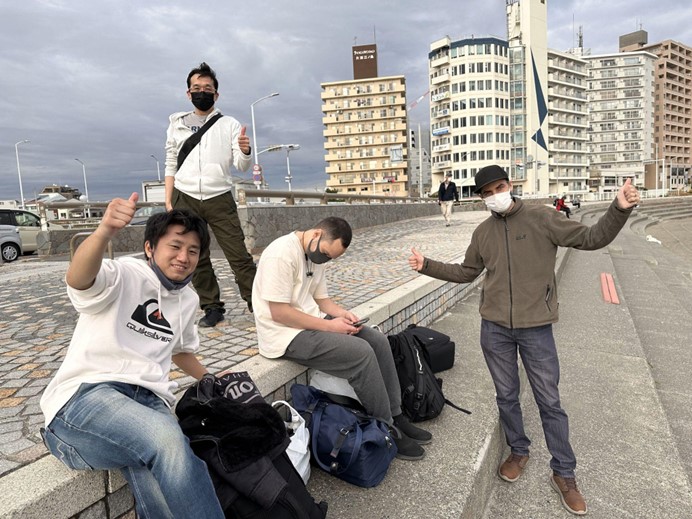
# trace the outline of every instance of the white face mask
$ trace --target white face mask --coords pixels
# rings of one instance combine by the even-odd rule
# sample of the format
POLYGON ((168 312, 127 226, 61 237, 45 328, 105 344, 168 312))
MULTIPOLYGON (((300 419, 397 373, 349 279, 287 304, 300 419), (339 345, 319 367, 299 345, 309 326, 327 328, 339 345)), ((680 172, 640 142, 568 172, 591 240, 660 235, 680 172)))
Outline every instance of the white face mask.
POLYGON ((488 197, 484 199, 484 201, 488 209, 497 213, 504 214, 510 207, 512 203, 512 196, 509 191, 505 191, 488 197))

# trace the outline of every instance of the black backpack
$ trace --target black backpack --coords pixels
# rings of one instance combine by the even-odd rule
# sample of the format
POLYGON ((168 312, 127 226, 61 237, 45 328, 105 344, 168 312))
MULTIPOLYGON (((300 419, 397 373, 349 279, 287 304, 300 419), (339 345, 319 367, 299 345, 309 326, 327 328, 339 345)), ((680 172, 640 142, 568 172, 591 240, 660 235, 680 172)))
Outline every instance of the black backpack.
POLYGON ((455 344, 448 335, 433 329, 410 324, 402 333, 412 337, 422 349, 425 358, 434 374, 443 371, 453 368, 455 359, 455 344))
POLYGON ((413 423, 427 420, 437 417, 442 411, 445 404, 470 415, 469 411, 457 406, 445 398, 442 389, 442 380, 435 377, 426 359, 423 350, 408 329, 397 334, 388 336, 389 341, 396 367, 402 394, 402 410, 413 423))
POLYGON ((285 452, 290 441, 282 418, 274 408, 265 402, 243 404, 218 395, 207 398, 196 384, 187 390, 176 407, 176 413, 182 430, 190 440, 191 449, 206 463, 225 517, 237 519, 325 519, 327 511, 327 502, 316 503, 306 488, 303 481, 285 452))

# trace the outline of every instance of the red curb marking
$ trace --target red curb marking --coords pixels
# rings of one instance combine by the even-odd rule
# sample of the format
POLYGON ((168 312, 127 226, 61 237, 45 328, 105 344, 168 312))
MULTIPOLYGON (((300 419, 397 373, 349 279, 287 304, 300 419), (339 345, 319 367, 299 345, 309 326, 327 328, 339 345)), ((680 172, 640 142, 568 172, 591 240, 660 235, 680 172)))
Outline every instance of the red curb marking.
POLYGON ((605 302, 615 304, 620 304, 619 298, 616 290, 614 280, 611 274, 607 273, 601 273, 600 277, 601 283, 601 289, 603 297, 605 302))

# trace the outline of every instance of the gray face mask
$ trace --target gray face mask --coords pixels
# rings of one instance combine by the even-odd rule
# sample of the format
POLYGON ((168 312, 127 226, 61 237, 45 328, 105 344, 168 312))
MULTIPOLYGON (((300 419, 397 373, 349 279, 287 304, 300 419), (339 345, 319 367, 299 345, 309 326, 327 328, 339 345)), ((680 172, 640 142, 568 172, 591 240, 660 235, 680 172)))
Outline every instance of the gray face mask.
POLYGON ((163 287, 169 291, 175 290, 179 290, 183 288, 189 284, 192 279, 193 274, 191 274, 182 281, 175 281, 165 276, 165 275, 158 266, 155 262, 152 255, 152 257, 148 259, 148 263, 154 272, 161 283, 163 287))
POLYGON ((309 241, 307 249, 306 256, 312 263, 317 264, 323 264, 329 261, 331 258, 322 252, 320 250, 320 244, 322 237, 321 235, 318 240, 314 251, 311 251, 311 245, 314 240, 314 238, 309 241))

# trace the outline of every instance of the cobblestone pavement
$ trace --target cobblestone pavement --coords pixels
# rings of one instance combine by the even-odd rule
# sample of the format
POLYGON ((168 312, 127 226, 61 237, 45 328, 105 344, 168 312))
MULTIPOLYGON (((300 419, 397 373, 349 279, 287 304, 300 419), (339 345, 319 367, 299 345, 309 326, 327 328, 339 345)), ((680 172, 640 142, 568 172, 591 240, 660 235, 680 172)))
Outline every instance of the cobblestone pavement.
MULTIPOLYGON (((0 284, 3 296, 0 301, 0 421, 0 476, 34 460, 47 453, 38 433, 44 419, 38 404, 42 392, 61 363, 70 340, 77 316, 66 295, 64 277, 67 267, 66 259, 27 257, 12 263, 0 263, 0 284)), ((413 279, 416 275, 406 264, 412 245, 424 253, 441 260, 451 260, 461 256, 465 250, 472 231, 489 213, 483 212, 454 213, 452 227, 445 227, 441 216, 414 219, 357 230, 347 253, 330 264, 328 275, 331 297, 344 307, 353 308, 413 279)), ((202 347, 199 353, 200 361, 213 372, 221 371, 257 354, 254 320, 239 297, 232 273, 226 261, 219 255, 213 257, 213 264, 222 289, 222 297, 226 305, 226 319, 214 328, 200 329, 202 347)), ((170 376, 184 387, 192 381, 179 371, 173 371, 170 376)))

